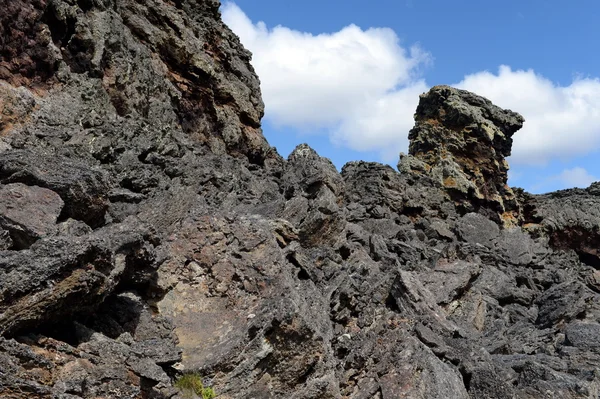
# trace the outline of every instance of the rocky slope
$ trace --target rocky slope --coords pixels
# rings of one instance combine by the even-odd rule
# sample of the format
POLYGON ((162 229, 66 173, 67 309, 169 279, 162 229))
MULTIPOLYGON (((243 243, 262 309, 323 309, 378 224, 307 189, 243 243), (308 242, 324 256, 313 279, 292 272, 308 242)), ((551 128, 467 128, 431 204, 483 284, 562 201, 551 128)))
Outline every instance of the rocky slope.
POLYGON ((0 0, 0 398, 174 398, 186 396, 173 386, 180 373, 195 372, 222 398, 597 398, 600 394, 600 184, 536 197, 505 185, 512 138, 524 119, 473 94, 440 85, 421 97, 408 155, 401 155, 398 172, 385 164, 349 162, 341 172, 306 145, 298 146, 285 161, 264 141, 259 125, 264 110, 249 54, 220 19, 218 0, 0 0))

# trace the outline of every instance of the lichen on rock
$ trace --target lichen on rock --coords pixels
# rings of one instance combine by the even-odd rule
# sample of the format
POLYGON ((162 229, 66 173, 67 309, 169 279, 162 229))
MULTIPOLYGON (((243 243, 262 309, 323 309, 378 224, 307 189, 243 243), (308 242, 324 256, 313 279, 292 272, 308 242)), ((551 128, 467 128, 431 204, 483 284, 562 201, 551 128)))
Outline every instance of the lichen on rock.
POLYGON ((421 96, 415 116, 416 124, 409 134, 409 156, 402 155, 398 170, 428 175, 450 192, 452 199, 468 208, 484 206, 494 209, 499 215, 504 225, 517 225, 519 216, 518 204, 512 189, 507 185, 508 175, 508 164, 505 158, 511 154, 512 136, 523 126, 524 118, 517 113, 499 108, 486 99, 469 92, 446 86, 437 86, 421 96))

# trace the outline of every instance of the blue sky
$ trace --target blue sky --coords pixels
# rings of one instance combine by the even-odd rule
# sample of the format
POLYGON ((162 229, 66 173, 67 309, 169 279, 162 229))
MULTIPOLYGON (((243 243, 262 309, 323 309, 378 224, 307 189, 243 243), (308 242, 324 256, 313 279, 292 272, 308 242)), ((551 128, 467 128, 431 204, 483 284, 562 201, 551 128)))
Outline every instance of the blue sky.
POLYGON ((525 127, 515 134, 509 184, 537 193, 576 186, 585 187, 600 175, 600 54, 596 39, 600 33, 600 26, 595 20, 600 14, 600 2, 588 0, 575 2, 530 0, 491 1, 471 0, 379 0, 375 2, 360 0, 239 0, 224 3, 222 10, 225 21, 253 53, 253 63, 260 77, 266 109, 263 128, 266 137, 285 158, 298 143, 306 142, 341 168, 346 162, 358 159, 396 164, 399 151, 407 152, 407 136, 419 95, 435 84, 450 84, 484 95, 500 106, 520 112, 526 119, 525 127))

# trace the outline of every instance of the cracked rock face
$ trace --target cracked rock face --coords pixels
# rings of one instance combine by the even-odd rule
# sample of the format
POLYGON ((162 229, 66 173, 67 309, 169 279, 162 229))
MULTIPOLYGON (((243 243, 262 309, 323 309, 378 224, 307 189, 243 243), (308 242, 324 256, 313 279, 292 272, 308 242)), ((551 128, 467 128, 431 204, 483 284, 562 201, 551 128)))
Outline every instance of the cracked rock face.
POLYGON ((513 192, 507 185, 508 164, 504 158, 510 155, 513 134, 522 127, 524 119, 517 113, 499 108, 486 99, 469 92, 445 86, 436 86, 427 93, 422 95, 415 116, 416 124, 409 134, 410 145, 409 153, 415 160, 402 159, 399 168, 430 176, 442 185, 452 196, 455 201, 461 202, 468 208, 481 204, 496 211, 505 225, 515 225, 519 219, 518 205, 513 192))
POLYGON ((524 121, 517 113, 498 108, 480 96, 445 86, 435 87, 421 97, 408 155, 402 155, 398 168, 367 162, 350 162, 340 171, 305 144, 298 146, 286 160, 267 144, 260 129, 263 106, 250 55, 220 19, 217 0, 0 0, 0 375, 0 398, 184 398, 173 382, 184 372, 194 372, 222 398, 344 398, 355 399, 430 398, 597 398, 600 394, 600 234, 600 185, 536 196, 505 186, 512 138, 524 121))

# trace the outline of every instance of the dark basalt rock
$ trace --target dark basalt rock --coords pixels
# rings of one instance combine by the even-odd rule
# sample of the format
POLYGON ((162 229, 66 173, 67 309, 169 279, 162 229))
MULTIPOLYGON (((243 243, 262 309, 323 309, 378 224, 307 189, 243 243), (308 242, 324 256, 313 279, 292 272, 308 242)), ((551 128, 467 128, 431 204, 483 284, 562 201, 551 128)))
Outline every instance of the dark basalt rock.
POLYGON ((220 19, 218 0, 129 0, 0 0, 0 385, 1 398, 183 398, 173 381, 183 372, 196 372, 223 398, 542 398, 595 398, 600 395, 598 335, 600 320, 600 185, 537 196, 505 186, 512 138, 524 121, 517 113, 498 108, 480 96, 442 85, 421 96, 408 155, 402 155, 397 169, 376 163, 350 162, 341 172, 305 144, 298 146, 286 160, 267 144, 259 129, 263 106, 249 54, 220 19))
MULTIPOLYGON (((59 200, 64 203, 64 208, 61 203, 61 218, 71 218, 82 221, 93 227, 98 227, 104 224, 105 216, 108 206, 108 191, 110 186, 108 176, 106 172, 89 164, 89 162, 83 162, 58 154, 49 155, 30 150, 8 150, 0 154, 0 179, 3 184, 17 183, 47 188, 60 196, 59 200)), ((41 205, 44 201, 39 201, 41 205)))
POLYGON ((27 186, 20 183, 4 185, 0 187, 0 226, 9 233, 11 246, 3 249, 8 249, 14 245, 14 249, 26 249, 39 238, 53 234, 56 227, 56 223, 64 204, 59 195, 50 190, 35 186, 27 186))
POLYGON ((452 199, 468 209, 482 205, 496 211, 505 225, 515 225, 518 221, 519 215, 518 204, 512 191, 507 185, 508 164, 504 158, 510 155, 513 134, 521 128, 524 120, 519 114, 499 108, 486 99, 469 92, 445 86, 436 86, 422 96, 415 116, 416 124, 409 134, 409 153, 415 160, 403 158, 398 168, 430 176, 451 194, 452 199))

